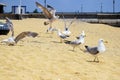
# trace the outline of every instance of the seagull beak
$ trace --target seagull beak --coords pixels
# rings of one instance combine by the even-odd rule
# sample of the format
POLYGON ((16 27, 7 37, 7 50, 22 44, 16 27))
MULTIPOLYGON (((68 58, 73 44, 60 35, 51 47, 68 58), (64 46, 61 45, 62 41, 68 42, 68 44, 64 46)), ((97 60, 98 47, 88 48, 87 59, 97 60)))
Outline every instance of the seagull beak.
POLYGON ((108 41, 104 41, 104 43, 108 43, 108 41))

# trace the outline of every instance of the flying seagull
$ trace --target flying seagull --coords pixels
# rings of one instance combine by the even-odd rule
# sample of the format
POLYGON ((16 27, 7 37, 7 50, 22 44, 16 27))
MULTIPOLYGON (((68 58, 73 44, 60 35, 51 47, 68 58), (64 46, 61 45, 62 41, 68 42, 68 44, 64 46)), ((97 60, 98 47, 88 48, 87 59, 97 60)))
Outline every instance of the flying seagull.
POLYGON ((9 29, 12 33, 12 36, 14 36, 14 30, 12 21, 7 17, 5 17, 6 21, 6 23, 9 29))
POLYGON ((81 44, 85 43, 84 42, 84 37, 86 36, 81 35, 79 39, 71 41, 65 41, 65 44, 68 44, 72 46, 73 48, 73 52, 75 48, 81 44))
MULTIPOLYGON (((47 5, 47 8, 40 4, 41 3, 36 2, 36 6, 41 9, 45 16, 45 17, 49 19, 49 20, 44 22, 44 25, 46 25, 50 24, 50 28, 52 28, 52 24, 55 20, 59 18, 59 16, 54 15, 56 14, 56 10, 52 7, 49 5, 47 5)), ((46 30, 49 31, 49 30, 50 29, 46 30)))
POLYGON ((39 33, 28 31, 24 31, 26 32, 23 32, 19 34, 14 38, 14 36, 9 37, 11 38, 5 39, 1 42, 4 43, 6 43, 8 45, 14 45, 18 43, 18 41, 19 41, 24 38, 28 36, 29 37, 33 37, 33 38, 37 36, 38 34, 39 33))
POLYGON ((98 56, 98 53, 101 53, 105 51, 106 50, 103 39, 100 39, 98 42, 98 46, 94 47, 90 47, 86 45, 85 46, 85 47, 89 53, 93 55, 95 57, 93 61, 96 62, 99 62, 99 60, 97 56, 98 56), (97 61, 96 60, 97 58, 97 61))

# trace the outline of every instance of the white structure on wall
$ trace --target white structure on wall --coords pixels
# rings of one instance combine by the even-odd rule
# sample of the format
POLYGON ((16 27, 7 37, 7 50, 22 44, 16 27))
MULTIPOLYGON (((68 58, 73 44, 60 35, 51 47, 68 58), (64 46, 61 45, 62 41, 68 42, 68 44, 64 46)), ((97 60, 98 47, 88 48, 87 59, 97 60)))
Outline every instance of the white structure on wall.
POLYGON ((15 14, 25 14, 26 12, 26 6, 12 6, 12 13, 15 14))
MULTIPOLYGON (((6 4, 6 7, 4 7, 4 12, 7 13, 11 13, 12 11, 11 7, 12 9, 12 6, 17 6, 21 5, 22 6, 26 6, 26 12, 32 12, 37 8, 35 4, 35 2, 39 0, 1 0, 0 1, 0 3, 2 3, 6 4)), ((45 4, 43 2, 44 0, 43 1, 42 0, 38 2, 41 2, 41 4, 45 4)), ((39 12, 42 10, 38 9, 39 12)))

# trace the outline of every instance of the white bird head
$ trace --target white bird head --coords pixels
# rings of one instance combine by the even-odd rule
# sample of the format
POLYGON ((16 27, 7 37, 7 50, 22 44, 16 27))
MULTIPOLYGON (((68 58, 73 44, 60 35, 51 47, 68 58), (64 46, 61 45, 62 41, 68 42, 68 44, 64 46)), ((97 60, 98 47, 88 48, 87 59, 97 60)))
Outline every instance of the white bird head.
POLYGON ((79 42, 81 42, 83 45, 84 41, 84 37, 86 36, 80 35, 79 40, 78 38, 79 42))
POLYGON ((84 31, 84 29, 81 34, 82 35, 85 37, 86 37, 86 35, 84 31))
POLYGON ((98 51, 100 52, 104 52, 106 50, 105 47, 103 39, 99 39, 98 44, 98 51))

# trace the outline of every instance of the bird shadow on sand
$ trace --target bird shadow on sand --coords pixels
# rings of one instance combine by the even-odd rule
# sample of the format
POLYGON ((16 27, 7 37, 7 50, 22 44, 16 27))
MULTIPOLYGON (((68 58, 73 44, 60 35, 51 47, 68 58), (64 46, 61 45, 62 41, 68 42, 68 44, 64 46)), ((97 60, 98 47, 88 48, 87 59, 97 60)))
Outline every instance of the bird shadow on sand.
POLYGON ((85 50, 80 48, 77 50, 68 49, 70 50, 68 51, 76 52, 80 50, 80 51, 85 52, 85 50))
POLYGON ((32 43, 43 43, 45 42, 35 41, 29 41, 32 43))
POLYGON ((99 63, 99 61, 98 61, 86 60, 87 62, 94 63, 99 63))
POLYGON ((69 49, 68 51, 75 52, 76 52, 78 51, 69 49))
POLYGON ((51 42, 56 43, 63 43, 61 42, 55 41, 51 41, 51 42))

